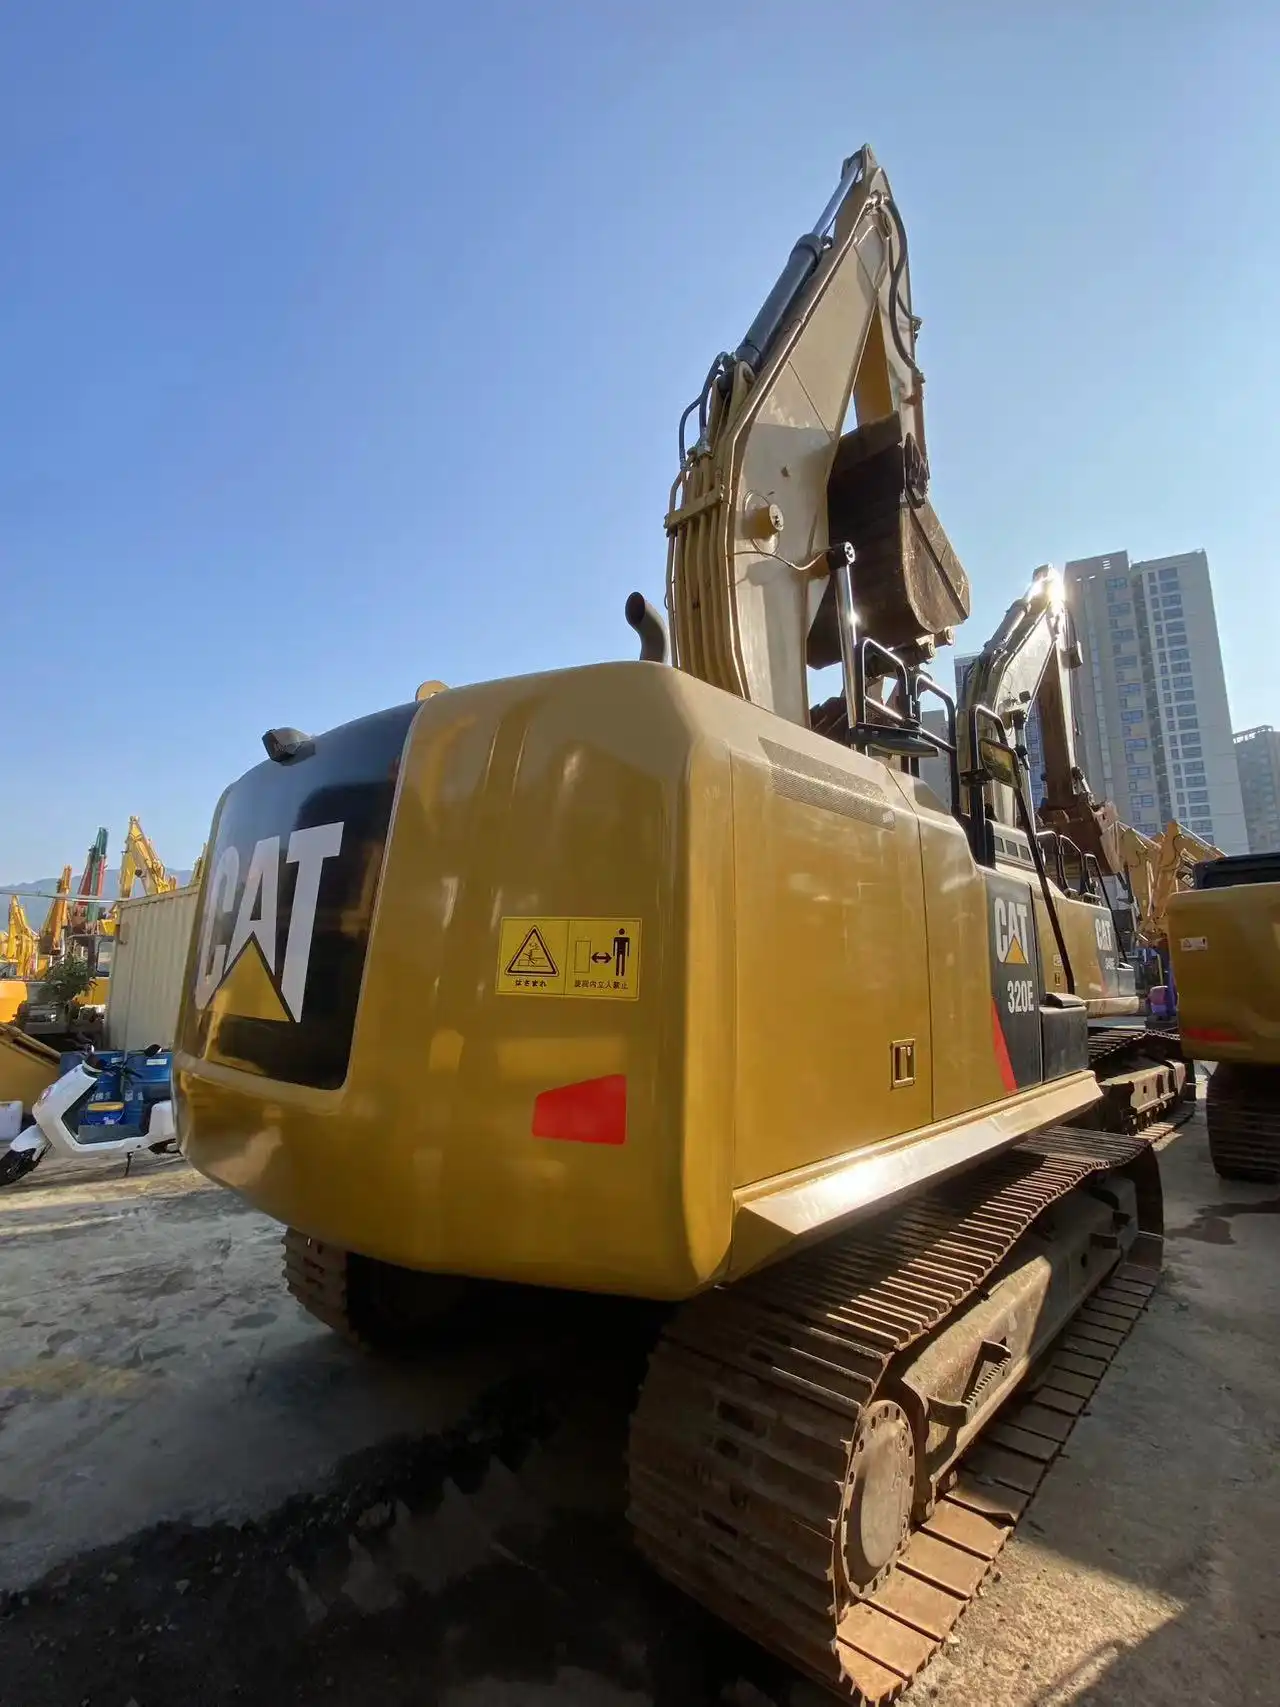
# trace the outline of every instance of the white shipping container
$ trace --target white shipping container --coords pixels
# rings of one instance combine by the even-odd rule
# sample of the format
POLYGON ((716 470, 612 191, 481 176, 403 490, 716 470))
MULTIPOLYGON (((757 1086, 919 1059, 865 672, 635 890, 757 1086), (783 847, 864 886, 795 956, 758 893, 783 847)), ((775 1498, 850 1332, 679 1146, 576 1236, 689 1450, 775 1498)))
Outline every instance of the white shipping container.
POLYGON ((109 980, 105 1022, 108 1047, 116 1049, 142 1049, 154 1043, 169 1047, 174 1044, 188 950, 196 914, 198 887, 190 887, 160 895, 139 897, 120 903, 113 963, 109 980))

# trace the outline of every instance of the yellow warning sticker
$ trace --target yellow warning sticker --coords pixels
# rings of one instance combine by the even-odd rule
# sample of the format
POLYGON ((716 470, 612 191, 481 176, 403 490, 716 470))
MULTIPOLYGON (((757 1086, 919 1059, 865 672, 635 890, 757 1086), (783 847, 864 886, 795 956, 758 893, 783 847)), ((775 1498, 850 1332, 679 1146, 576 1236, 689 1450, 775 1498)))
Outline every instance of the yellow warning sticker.
POLYGON ((496 993, 583 998, 633 1000, 638 999, 641 940, 641 920, 609 916, 592 918, 505 917, 501 918, 496 993))

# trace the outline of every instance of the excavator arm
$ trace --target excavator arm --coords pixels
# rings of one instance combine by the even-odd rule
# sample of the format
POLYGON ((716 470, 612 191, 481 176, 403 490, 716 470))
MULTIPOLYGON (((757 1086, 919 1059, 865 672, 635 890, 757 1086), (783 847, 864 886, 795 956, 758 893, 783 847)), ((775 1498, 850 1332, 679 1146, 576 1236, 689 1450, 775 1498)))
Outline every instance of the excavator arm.
POLYGON ((10 896, 9 902, 7 931, 3 941, 3 950, 0 957, 16 968, 15 976, 19 978, 31 978, 35 977, 38 939, 28 920, 20 898, 16 894, 10 896))
POLYGON ((145 894, 152 895, 170 892, 178 887, 177 879, 169 875, 136 816, 131 816, 123 850, 119 876, 119 900, 129 899, 136 878, 142 877, 145 894))
POLYGON ((1174 895, 1193 886, 1195 865, 1225 858, 1224 852, 1172 820, 1154 846, 1154 866, 1149 907, 1150 941, 1157 943, 1167 940, 1169 903, 1174 895))
POLYGON ((1137 940, 1147 946, 1157 946, 1161 933, 1154 925, 1152 908, 1159 844, 1120 820, 1113 807, 1108 804, 1104 811, 1102 838, 1105 855, 1110 869, 1124 876, 1132 901, 1137 940))
POLYGON ((922 374, 916 362, 906 236, 888 181, 868 147, 846 161, 840 183, 813 229, 798 240, 773 290, 735 352, 719 355, 681 423, 681 463, 669 509, 667 598, 678 667, 805 726, 810 723, 806 669, 835 663, 842 656, 836 590, 826 554, 829 546, 853 546, 853 595, 858 625, 883 645, 927 657, 969 613, 969 582, 929 503, 922 374), (686 451, 685 426, 696 411, 698 440, 686 451))
POLYGON ((39 951, 42 957, 55 956, 61 952, 63 936, 67 928, 72 869, 68 864, 63 869, 56 893, 45 919, 38 941, 39 951))
MULTIPOLYGON (((1025 760, 1025 727, 1034 707, 1039 711, 1045 766, 1041 820, 1048 826, 1068 833, 1086 851, 1103 856, 1102 817, 1077 760, 1068 673, 1081 665, 1081 653, 1059 573, 1048 565, 1037 570, 1028 593, 1012 604, 999 628, 970 667, 960 688, 957 710, 958 746, 962 773, 975 777, 979 769, 974 750, 975 731, 980 742, 981 712, 993 712, 1012 735, 1025 760)), ((1010 813, 996 808, 996 816, 1009 821, 1010 813)))

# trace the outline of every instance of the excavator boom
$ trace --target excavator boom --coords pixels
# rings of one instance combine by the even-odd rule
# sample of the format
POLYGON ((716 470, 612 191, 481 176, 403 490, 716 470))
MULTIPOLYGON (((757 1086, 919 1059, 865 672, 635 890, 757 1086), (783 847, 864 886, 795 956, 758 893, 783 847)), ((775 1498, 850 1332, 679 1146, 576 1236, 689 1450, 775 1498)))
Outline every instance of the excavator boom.
POLYGON ((1149 915, 1150 940, 1158 943, 1167 939, 1169 904, 1173 896, 1192 888, 1196 865, 1222 860, 1225 856, 1222 850, 1198 837, 1175 821, 1170 821, 1154 848, 1154 867, 1151 888, 1149 915))
POLYGON ((15 894, 9 898, 8 925, 0 957, 14 967, 13 976, 20 979, 29 979, 35 976, 36 969, 38 936, 30 925, 19 897, 15 894))
POLYGON ((930 652, 969 614, 969 583, 929 503, 921 372, 916 362, 906 234, 886 177, 867 147, 846 161, 839 186, 812 230, 800 238, 771 293, 736 351, 719 355, 681 427, 681 464, 666 522, 669 539, 667 590, 678 667, 804 726, 810 723, 806 668, 831 665, 841 658, 837 590, 823 554, 828 546, 850 544, 854 551, 853 593, 860 623, 885 646, 930 652), (685 422, 697 411, 698 441, 685 451, 685 422))
POLYGON ((169 875, 136 816, 131 816, 123 850, 119 878, 119 899, 128 899, 137 878, 142 877, 145 894, 152 895, 170 892, 178 887, 177 879, 169 875))
POLYGON ((54 900, 48 911, 39 939, 39 952, 43 957, 55 956, 61 951, 63 935, 67 927, 72 868, 68 865, 63 868, 54 900))

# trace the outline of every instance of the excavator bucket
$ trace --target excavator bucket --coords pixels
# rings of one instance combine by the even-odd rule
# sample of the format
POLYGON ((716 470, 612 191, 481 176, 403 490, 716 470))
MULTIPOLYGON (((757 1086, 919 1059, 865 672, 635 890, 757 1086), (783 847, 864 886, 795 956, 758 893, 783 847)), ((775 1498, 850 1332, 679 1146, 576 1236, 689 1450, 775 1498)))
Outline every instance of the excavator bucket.
MULTIPOLYGON (((897 412, 845 434, 839 442, 827 487, 828 538, 854 545, 854 594, 860 623, 887 646, 906 649, 923 636, 941 634, 962 622, 969 611, 969 581, 923 489, 927 483, 916 447, 897 412)), ((811 668, 823 668, 841 660, 835 585, 829 580, 808 637, 807 662, 811 668)))
POLYGON ((0 1103, 18 1101, 24 1110, 29 1110, 43 1090, 58 1077, 59 1059, 57 1052, 12 1026, 0 1023, 0 1103))

